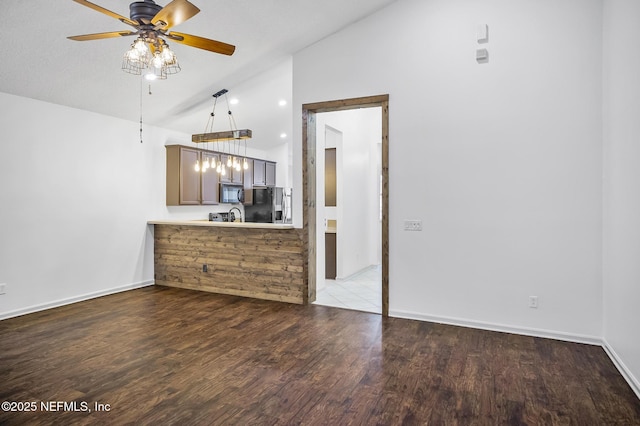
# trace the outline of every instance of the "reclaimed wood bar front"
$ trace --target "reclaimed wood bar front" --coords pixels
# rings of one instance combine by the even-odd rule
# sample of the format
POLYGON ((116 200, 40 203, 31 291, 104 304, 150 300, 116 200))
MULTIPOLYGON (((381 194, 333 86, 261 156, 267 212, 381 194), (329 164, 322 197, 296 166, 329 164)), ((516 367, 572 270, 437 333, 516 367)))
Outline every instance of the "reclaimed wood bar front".
POLYGON ((301 304, 306 303, 308 274, 303 230, 287 225, 194 221, 184 222, 162 221, 150 221, 154 228, 154 245, 155 283, 159 285, 301 304))

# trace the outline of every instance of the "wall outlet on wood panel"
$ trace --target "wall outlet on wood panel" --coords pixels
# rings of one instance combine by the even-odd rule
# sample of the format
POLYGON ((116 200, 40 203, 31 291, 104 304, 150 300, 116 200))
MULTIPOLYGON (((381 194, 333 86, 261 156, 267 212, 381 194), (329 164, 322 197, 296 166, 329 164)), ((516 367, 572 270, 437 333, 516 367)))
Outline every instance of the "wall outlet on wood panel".
POLYGON ((5 294, 6 292, 6 283, 0 283, 0 295, 5 294))

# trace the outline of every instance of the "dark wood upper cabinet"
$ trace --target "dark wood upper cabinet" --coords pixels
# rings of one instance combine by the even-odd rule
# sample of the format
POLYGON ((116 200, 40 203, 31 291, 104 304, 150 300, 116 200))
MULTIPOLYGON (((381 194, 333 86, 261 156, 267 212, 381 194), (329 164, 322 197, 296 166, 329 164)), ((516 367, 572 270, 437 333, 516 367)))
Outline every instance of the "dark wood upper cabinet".
POLYGON ((267 161, 266 163, 265 161, 265 185, 268 186, 276 186, 276 163, 271 162, 267 161))
POLYGON ((276 186, 276 163, 264 160, 253 159, 253 185, 258 186, 276 186))
POLYGON ((244 173, 242 169, 240 171, 236 170, 232 167, 226 167, 229 156, 225 155, 221 155, 221 160, 226 168, 226 174, 220 176, 220 181, 225 183, 242 184, 243 182, 243 177, 244 173))
POLYGON ((227 155, 223 153, 178 145, 166 145, 166 205, 170 206, 185 205, 213 205, 219 203, 220 182, 242 185, 245 191, 245 204, 250 206, 253 202, 253 186, 275 186, 276 163, 263 160, 247 158, 248 169, 241 168, 239 171, 228 167, 225 175, 220 175, 213 168, 202 172, 202 165, 204 160, 208 159, 211 164, 213 159, 216 165, 221 161, 226 165, 227 155), (196 164, 200 166, 200 170, 196 170, 196 164))
POLYGON ((253 185, 258 186, 266 186, 265 175, 265 160, 253 159, 253 185))
MULTIPOLYGON (((208 205, 213 205, 218 204, 219 196, 219 176, 215 169, 209 169, 204 172, 200 172, 201 176, 201 204, 208 205)), ((201 152, 201 159, 203 162, 208 158, 211 165, 212 159, 216 165, 220 158, 217 154, 213 154, 208 152, 201 152)))
POLYGON ((244 176, 244 182, 243 186, 244 190, 244 200, 243 205, 253 205, 253 179, 254 159, 247 159, 248 168, 243 170, 244 176))
POLYGON ((184 149, 180 151, 180 191, 179 204, 185 205, 196 204, 200 204, 200 173, 194 170, 194 166, 196 162, 200 160, 200 152, 195 150, 184 149))
POLYGON ((167 158, 166 169, 166 205, 185 205, 200 204, 199 195, 200 190, 199 173, 195 171, 194 166, 199 159, 200 153, 198 150, 186 148, 178 146, 168 146, 166 149, 167 158))
POLYGON ((179 205, 218 204, 218 196, 219 186, 218 175, 214 170, 196 171, 195 167, 196 163, 202 166, 202 161, 206 158, 218 160, 218 155, 211 153, 203 152, 197 149, 174 145, 175 146, 166 146, 167 161, 166 178, 166 206, 179 205))

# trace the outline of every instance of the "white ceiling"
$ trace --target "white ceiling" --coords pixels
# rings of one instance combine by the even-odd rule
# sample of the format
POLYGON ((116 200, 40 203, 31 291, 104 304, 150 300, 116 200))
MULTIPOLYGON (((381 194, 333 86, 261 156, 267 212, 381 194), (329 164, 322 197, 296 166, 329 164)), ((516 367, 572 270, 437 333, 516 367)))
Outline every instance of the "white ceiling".
MULTIPOLYGON (((259 149, 282 143, 278 136, 291 127, 291 54, 378 10, 395 0, 189 0, 202 10, 193 18, 175 27, 177 31, 222 41, 237 46, 233 56, 221 55, 179 44, 169 42, 178 58, 182 71, 166 80, 152 83, 150 96, 148 82, 120 70, 122 57, 135 38, 129 37, 80 42, 68 40, 66 36, 131 29, 120 21, 69 0, 2 0, 4 21, 0 28, 0 40, 3 63, 0 69, 0 91, 135 121, 139 120, 141 91, 143 95, 144 122, 191 134, 203 132, 213 104, 212 94, 223 88, 229 89, 229 98, 237 97, 241 103, 231 108, 240 128, 252 128, 259 149), (288 100, 288 108, 277 106, 280 99, 288 100), (255 80, 251 78, 273 68, 278 67, 255 80)), ((130 0, 91 0, 97 4, 121 15, 128 16, 130 0)), ((228 126, 219 129, 217 120, 215 130, 227 130, 228 126)), ((162 0, 157 3, 165 6, 169 0, 162 0)), ((226 113, 226 106, 219 111, 226 113)))

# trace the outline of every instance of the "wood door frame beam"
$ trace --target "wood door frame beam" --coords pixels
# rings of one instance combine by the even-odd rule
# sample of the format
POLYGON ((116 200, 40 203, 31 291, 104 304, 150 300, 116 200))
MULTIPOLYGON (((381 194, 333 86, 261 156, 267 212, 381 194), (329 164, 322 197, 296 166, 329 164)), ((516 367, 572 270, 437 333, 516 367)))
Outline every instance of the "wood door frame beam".
POLYGON ((382 248, 382 315, 387 317, 389 312, 389 166, 388 146, 389 142, 389 94, 372 96, 303 104, 302 109, 303 203, 303 221, 307 250, 308 271, 307 288, 304 295, 304 304, 311 303, 316 299, 316 169, 316 113, 340 111, 364 108, 381 107, 382 111, 382 215, 381 232, 382 248))

